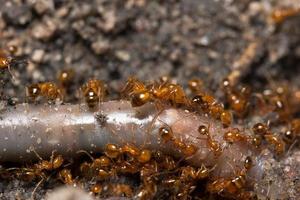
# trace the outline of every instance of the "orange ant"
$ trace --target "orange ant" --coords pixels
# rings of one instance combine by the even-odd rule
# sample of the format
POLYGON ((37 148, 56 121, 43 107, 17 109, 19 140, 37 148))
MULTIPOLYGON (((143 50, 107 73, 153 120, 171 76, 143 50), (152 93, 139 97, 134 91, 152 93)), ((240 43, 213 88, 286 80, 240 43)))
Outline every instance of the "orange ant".
POLYGON ((232 116, 230 112, 228 111, 223 110, 225 111, 221 112, 220 119, 223 125, 224 128, 229 127, 232 121, 232 116))
POLYGON ((137 158, 140 163, 146 163, 150 161, 152 156, 152 154, 150 150, 144 149, 146 150, 143 150, 141 151, 139 156, 137 157, 139 158, 137 158))
POLYGON ((91 158, 92 162, 93 163, 83 162, 80 166, 80 171, 86 175, 86 176, 91 177, 95 176, 96 173, 97 175, 97 177, 101 179, 105 179, 109 177, 114 175, 114 171, 109 171, 108 168, 109 167, 111 166, 111 161, 109 157, 105 156, 100 156, 99 158, 95 158, 95 159, 87 152, 83 150, 79 151, 76 153, 81 153, 82 152, 86 154, 91 158))
POLYGON ((243 87, 238 91, 231 86, 229 81, 227 78, 223 80, 222 85, 224 91, 227 99, 227 101, 230 107, 238 117, 243 117, 247 114, 249 105, 249 98, 251 93, 249 87, 243 87))
POLYGON ((151 177, 147 177, 143 182, 143 185, 139 191, 136 196, 137 199, 144 200, 153 199, 154 195, 155 195, 157 190, 157 186, 154 182, 151 177))
POLYGON ((117 196, 119 196, 132 197, 133 195, 133 190, 130 185, 124 184, 113 184, 109 186, 111 194, 113 194, 117 196))
POLYGON ((274 135, 270 132, 268 127, 264 124, 260 123, 258 123, 254 125, 252 129, 254 133, 262 137, 270 144, 274 145, 275 150, 277 154, 281 154, 283 153, 285 148, 285 144, 279 137, 274 135))
POLYGON ((192 92, 192 93, 197 94, 202 92, 203 88, 203 81, 199 79, 191 79, 190 81, 189 79, 188 85, 190 89, 192 92))
POLYGON ((222 152, 222 148, 221 148, 219 143, 212 138, 209 132, 209 128, 205 127, 207 126, 201 125, 200 125, 198 129, 198 132, 202 135, 206 135, 207 137, 207 144, 209 147, 211 151, 213 151, 215 156, 220 156, 222 152))
POLYGON ((120 154, 124 154, 125 153, 136 159, 141 163, 145 163, 150 161, 151 159, 151 151, 147 149, 139 150, 136 146, 129 144, 125 144, 123 147, 119 148, 116 145, 112 144, 107 144, 106 147, 105 154, 110 158, 117 158, 120 154))
MULTIPOLYGON (((53 151, 50 160, 51 161, 44 160, 33 150, 33 151, 40 160, 40 161, 31 168, 24 168, 18 169, 21 171, 16 173, 19 175, 21 175, 22 178, 28 181, 31 181, 38 177, 40 178, 40 181, 38 182, 31 195, 32 197, 32 199, 34 199, 34 195, 37 189, 44 181, 49 181, 47 180, 51 177, 49 175, 47 178, 47 175, 45 171, 49 171, 60 168, 62 165, 64 160, 62 156, 60 155, 54 157, 54 153, 53 151)), ((7 170, 14 170, 18 168, 16 168, 11 168, 7 170)))
POLYGON ((73 178, 72 177, 71 170, 69 169, 62 169, 60 172, 59 170, 58 177, 63 183, 68 184, 73 184, 74 182, 73 178))
POLYGON ((71 84, 74 78, 75 74, 74 70, 72 69, 65 69, 61 71, 60 71, 57 76, 57 78, 59 82, 60 85, 65 87, 71 84))
POLYGON ((292 128, 293 132, 295 132, 295 134, 300 134, 300 119, 293 119, 291 123, 291 128, 292 126, 291 130, 292 128))
POLYGON ((81 90, 85 99, 86 102, 89 108, 95 108, 99 103, 103 101, 105 96, 106 90, 106 89, 103 82, 99 80, 93 79, 91 79, 85 84, 81 87, 81 90))
POLYGON ((172 170, 176 168, 176 164, 173 158, 169 156, 162 154, 162 152, 158 151, 156 152, 155 152, 153 156, 156 162, 159 163, 160 167, 167 170, 168 171, 172 170))
POLYGON ((26 96, 30 98, 35 101, 37 97, 38 98, 40 96, 46 97, 48 101, 53 101, 57 99, 60 100, 64 99, 63 98, 62 94, 61 89, 56 86, 57 85, 51 82, 45 82, 43 83, 33 84, 27 87, 26 92, 26 96))
MULTIPOLYGON (((4 50, 0 49, 0 70, 6 70, 6 68, 12 77, 13 79, 14 77, 11 71, 11 66, 14 62, 18 61, 17 60, 6 54, 8 53, 4 51, 6 50, 4 50)), ((16 53, 17 49, 17 47, 15 46, 10 46, 8 49, 9 54, 12 55, 16 53)))
POLYGON ((151 151, 147 149, 139 150, 136 146, 129 144, 125 144, 124 146, 120 148, 120 153, 126 153, 130 155, 132 157, 136 159, 141 163, 145 163, 150 161, 151 159, 151 151))
POLYGON ((252 129, 255 135, 256 134, 262 136, 266 134, 268 134, 268 130, 269 130, 268 126, 262 123, 256 123, 252 128, 252 129))
POLYGON ((152 162, 145 163, 141 168, 140 172, 140 176, 142 180, 146 179, 146 178, 154 175, 158 173, 158 163, 156 161, 152 161, 152 162))
POLYGON ((216 99, 212 96, 207 94, 199 93, 192 99, 192 103, 196 106, 199 106, 204 112, 209 113, 212 117, 216 119, 220 119, 224 127, 229 127, 232 121, 232 116, 230 112, 224 109, 222 105, 218 103, 216 99))
POLYGON ((165 82, 161 84, 152 84, 151 87, 150 91, 154 98, 160 101, 167 102, 171 104, 172 105, 189 105, 189 101, 183 89, 180 85, 165 82))
POLYGON ((64 161, 63 157, 60 155, 54 157, 52 154, 50 161, 45 160, 41 160, 39 163, 35 164, 35 168, 41 170, 49 170, 47 171, 57 169, 62 166, 62 165, 64 161))
POLYGON ((171 128, 167 126, 162 126, 164 127, 160 127, 159 132, 159 134, 162 138, 165 143, 172 140, 173 136, 173 132, 171 128))
POLYGON ((119 149, 116 145, 112 144, 107 144, 104 152, 106 156, 113 159, 113 158, 117 158, 120 154, 120 150, 119 149))
POLYGON ((300 130, 300 119, 293 119, 291 123, 291 127, 290 130, 285 131, 283 135, 283 140, 287 143, 291 144, 296 138, 297 137, 299 136, 300 130))
POLYGON ((273 11, 270 18, 271 18, 271 20, 277 24, 279 24, 286 20, 287 18, 295 16, 299 14, 300 12, 300 8, 284 8, 280 9, 277 9, 273 11))
POLYGON ((240 133, 240 130, 236 128, 233 129, 228 131, 224 133, 224 137, 223 135, 224 140, 230 143, 239 142, 244 142, 248 141, 249 137, 240 133))
POLYGON ((267 142, 273 145, 274 145, 275 150, 278 155, 282 154, 284 152, 285 148, 285 143, 277 136, 270 134, 266 135, 264 137, 267 142))
POLYGON ((140 81, 133 77, 130 77, 127 81, 126 85, 125 86, 122 90, 121 93, 129 96, 131 101, 132 106, 135 107, 141 106, 150 101, 151 99, 151 95, 150 93, 144 84, 140 81))
POLYGON ((196 181, 199 180, 207 178, 209 176, 210 170, 203 165, 200 167, 202 168, 196 169, 190 166, 184 167, 181 168, 181 173, 180 177, 182 180, 186 180, 191 179, 196 181))
POLYGON ((243 193, 243 188, 245 187, 246 181, 246 174, 249 169, 253 166, 253 162, 251 158, 252 157, 247 156, 244 162, 244 169, 240 170, 237 174, 237 175, 229 179, 223 178, 218 179, 213 182, 208 184, 207 190, 212 193, 216 193, 220 194, 224 196, 228 196, 237 195, 243 193))
POLYGON ((162 126, 164 127, 160 127, 159 132, 164 142, 168 142, 169 141, 173 143, 175 147, 177 147, 185 156, 189 157, 193 155, 197 152, 198 148, 193 144, 187 144, 180 139, 173 137, 173 132, 171 128, 167 126, 162 126))
POLYGON ((103 188, 101 184, 95 184, 91 186, 90 191, 94 194, 100 194, 103 190, 103 188))

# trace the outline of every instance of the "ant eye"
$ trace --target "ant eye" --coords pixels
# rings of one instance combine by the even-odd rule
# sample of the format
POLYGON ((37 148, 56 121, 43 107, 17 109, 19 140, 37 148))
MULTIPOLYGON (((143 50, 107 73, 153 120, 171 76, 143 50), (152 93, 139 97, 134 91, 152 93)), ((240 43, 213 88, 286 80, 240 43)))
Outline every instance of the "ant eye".
POLYGON ((293 131, 292 130, 288 130, 284 132, 283 136, 283 140, 287 143, 292 143, 296 137, 293 131))
POLYGON ((200 125, 198 129, 198 132, 202 135, 208 135, 208 130, 206 126, 202 125, 200 125))
POLYGON ((252 129, 255 134, 262 135, 266 134, 268 130, 267 126, 261 123, 258 123, 254 125, 252 129))
POLYGON ((253 165, 253 162, 251 157, 249 156, 247 156, 245 160, 244 165, 246 169, 250 169, 253 165))

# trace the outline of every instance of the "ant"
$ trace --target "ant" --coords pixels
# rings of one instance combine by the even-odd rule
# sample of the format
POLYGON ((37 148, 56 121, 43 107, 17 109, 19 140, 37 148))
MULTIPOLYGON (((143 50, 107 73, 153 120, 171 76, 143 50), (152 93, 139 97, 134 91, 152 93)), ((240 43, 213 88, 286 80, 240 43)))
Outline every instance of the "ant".
POLYGON ((41 170, 45 170, 49 171, 52 170, 57 169, 62 166, 62 165, 64 161, 63 157, 60 155, 54 157, 52 154, 50 161, 45 160, 41 160, 39 163, 35 164, 35 168, 41 170))
POLYGON ((298 8, 285 8, 277 9, 273 11, 270 17, 272 21, 276 23, 277 24, 279 24, 286 20, 287 18, 292 17, 298 15, 299 15, 300 11, 300 10, 299 6, 298 8))
POLYGON ((113 172, 109 171, 108 170, 112 163, 111 162, 110 158, 106 156, 100 156, 99 158, 95 158, 95 159, 87 152, 83 150, 76 152, 78 153, 82 152, 86 154, 91 158, 92 162, 93 163, 83 162, 80 166, 80 171, 86 175, 84 176, 91 177, 95 176, 96 173, 99 179, 105 179, 114 174, 113 172))
POLYGON ((73 184, 74 182, 73 178, 72 177, 71 170, 69 169, 62 169, 60 172, 59 170, 58 177, 63 183, 68 184, 73 184))
POLYGON ((161 84, 152 84, 151 87, 150 91, 154 98, 158 100, 163 102, 167 102, 174 106, 177 105, 188 105, 190 104, 188 99, 183 89, 180 85, 166 82, 165 82, 161 84))
POLYGON ((104 84, 102 81, 94 79, 91 79, 85 84, 81 87, 81 90, 85 99, 86 102, 89 108, 95 108, 99 103, 103 101, 106 93, 106 89, 104 84))
POLYGON ((225 93, 226 98, 230 108, 231 108, 238 117, 244 117, 248 112, 249 104, 249 100, 251 93, 250 88, 245 86, 240 88, 240 90, 236 90, 238 89, 232 87, 230 82, 228 78, 225 78, 222 83, 222 86, 223 90, 225 93))
POLYGON ((116 196, 120 196, 131 197, 133 196, 133 190, 130 185, 124 184, 111 184, 110 183, 109 188, 110 193, 116 196))
POLYGON ((46 97, 49 102, 56 100, 62 100, 63 98, 63 96, 61 90, 55 83, 49 82, 45 82, 43 83, 33 84, 27 87, 26 90, 26 96, 30 98, 34 101, 40 96, 46 97))
POLYGON ((246 174, 251 167, 253 166, 253 162, 251 157, 247 156, 244 162, 244 169, 240 170, 234 177, 230 178, 222 178, 218 179, 213 182, 208 184, 207 189, 208 191, 212 193, 216 193, 220 194, 224 196, 228 196, 229 197, 234 195, 238 195, 244 192, 243 189, 245 187, 246 183, 246 174))
POLYGON ((283 153, 285 149, 285 145, 284 141, 277 136, 273 135, 269 130, 268 126, 262 123, 256 123, 253 127, 252 129, 254 133, 255 134, 259 136, 264 138, 268 143, 273 145, 276 152, 279 155, 283 153))
POLYGON ((149 177, 147 177, 144 181, 143 179, 143 184, 141 188, 138 192, 136 196, 137 199, 144 200, 153 199, 153 198, 155 195, 157 190, 157 186, 153 180, 153 178, 149 177))
POLYGON ((291 128, 283 133, 283 139, 286 143, 290 144, 294 142, 292 141, 296 141, 294 140, 299 136, 300 130, 300 119, 293 119, 290 126, 291 126, 291 128))
POLYGON ((161 128, 160 126, 159 133, 159 134, 165 143, 172 140, 173 136, 173 132, 171 128, 167 126, 162 126, 161 128))
POLYGON ((0 49, 0 70, 8 70, 8 71, 12 77, 13 79, 14 77, 11 71, 11 65, 18 62, 18 60, 12 57, 17 51, 18 50, 17 47, 12 45, 8 47, 8 50, 6 50, 0 49))
POLYGON ((160 167, 167 170, 168 171, 172 170, 176 168, 176 163, 174 159, 170 156, 164 155, 162 152, 158 151, 156 152, 155 152, 153 156, 155 161, 160 164, 159 165, 160 167))
POLYGON ((100 194, 103 190, 103 188, 101 184, 95 184, 91 186, 90 191, 94 194, 100 194))
POLYGON ((172 141, 172 142, 175 146, 176 147, 187 157, 189 157, 193 155, 197 152, 198 148, 193 144, 185 144, 182 140, 177 138, 173 138, 172 141))
POLYGON ((112 159, 116 158, 120 155, 120 151, 118 147, 114 144, 107 144, 105 148, 105 151, 104 152, 106 156, 112 159))
POLYGON ((150 150, 146 149, 145 149, 141 151, 140 154, 137 159, 140 163, 146 163, 150 161, 152 156, 152 154, 150 150))
POLYGON ((181 168, 181 172, 180 179, 184 180, 188 180, 191 179, 196 181, 204 179, 208 177, 211 170, 209 170, 203 165, 200 167, 202 168, 196 169, 190 166, 184 167, 181 168))
POLYGON ((216 156, 220 156, 222 152, 222 150, 219 143, 215 140, 214 141, 209 132, 209 128, 205 127, 207 126, 201 125, 200 125, 198 129, 198 132, 202 135, 206 135, 207 137, 207 144, 209 147, 212 152, 213 150, 214 155, 216 156))
POLYGON ((200 93, 199 93, 192 99, 192 103, 196 106, 199 106, 205 113, 209 113, 212 117, 216 119, 220 119, 222 123, 224 128, 229 127, 232 121, 232 116, 230 112, 224 109, 222 105, 218 103, 216 99, 212 96, 208 94, 200 93))
POLYGON ((60 85, 64 87, 65 87, 69 86, 72 82, 74 78, 75 74, 74 70, 72 69, 65 69, 61 71, 60 71, 57 76, 57 80, 58 80, 60 85))
POLYGON ((142 106, 143 105, 148 102, 152 99, 151 94, 145 85, 140 81, 133 77, 130 77, 127 81, 125 86, 122 90, 121 93, 129 96, 131 101, 131 105, 134 107, 142 106))
POLYGON ((169 142, 169 141, 177 148, 186 156, 189 157, 193 155, 197 152, 198 148, 193 144, 187 144, 180 139, 173 137, 173 132, 171 128, 167 126, 161 126, 159 130, 159 136, 160 134, 164 142, 169 142))
POLYGON ((203 90, 203 85, 204 85, 202 80, 198 79, 191 79, 190 81, 189 79, 188 86, 192 92, 193 94, 197 94, 202 92, 203 90))
POLYGON ((225 110, 222 112, 221 111, 220 119, 222 123, 224 128, 229 127, 231 125, 232 121, 232 116, 230 112, 225 110))
POLYGON ((239 129, 235 128, 233 129, 228 131, 224 133, 224 137, 223 135, 224 140, 230 143, 239 142, 247 142, 249 138, 248 136, 241 134, 239 129))

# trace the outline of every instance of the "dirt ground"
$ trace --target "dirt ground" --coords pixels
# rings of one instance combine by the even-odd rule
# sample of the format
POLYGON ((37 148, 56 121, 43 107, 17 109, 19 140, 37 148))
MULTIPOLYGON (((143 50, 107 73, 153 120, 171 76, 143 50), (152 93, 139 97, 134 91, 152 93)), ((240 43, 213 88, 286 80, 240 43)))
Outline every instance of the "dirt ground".
MULTIPOLYGON (((25 94, 24 86, 42 81, 56 81, 57 73, 61 70, 67 68, 73 68, 77 75, 70 91, 75 91, 87 80, 94 77, 105 81, 108 85, 112 96, 121 88, 128 77, 133 76, 145 81, 155 80, 164 75, 172 77, 179 83, 185 86, 190 78, 200 78, 211 91, 216 91, 222 79, 229 75, 236 84, 245 83, 250 85, 257 90, 262 90, 270 81, 287 83, 295 87, 300 87, 300 13, 288 18, 281 23, 275 23, 270 17, 274 9, 281 8, 294 8, 300 5, 300 0, 168 0, 164 1, 136 0, 46 0, 0 0, 0 46, 4 48, 13 44, 18 47, 16 54, 18 58, 26 60, 12 66, 13 82, 9 73, 3 73, 1 81, 3 99, 23 102, 25 94)), ((260 184, 268 186, 270 190, 269 199, 299 199, 300 187, 300 158, 299 144, 295 146, 284 159, 278 160, 270 159, 266 168, 266 175, 260 184)), ((0 199, 29 199, 36 183, 28 184, 18 180, 8 181, 2 180, 0 184, 0 199)), ((51 181, 37 190, 37 199, 43 199, 45 194, 54 188, 51 181)), ((75 93, 67 102, 75 103, 79 101, 75 93)))

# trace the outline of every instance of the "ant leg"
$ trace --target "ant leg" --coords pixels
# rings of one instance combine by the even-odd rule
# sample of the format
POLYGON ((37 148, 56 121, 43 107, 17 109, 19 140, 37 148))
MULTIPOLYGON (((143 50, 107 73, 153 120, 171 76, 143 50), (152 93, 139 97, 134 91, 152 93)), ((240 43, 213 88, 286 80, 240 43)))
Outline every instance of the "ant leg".
POLYGON ((35 153, 34 154, 38 157, 37 158, 42 161, 44 159, 34 150, 36 149, 32 148, 31 151, 35 153))
POLYGON ((31 200, 35 200, 35 194, 39 186, 44 182, 44 178, 42 178, 37 184, 32 193, 31 194, 31 200))
POLYGON ((76 152, 77 154, 82 153, 86 154, 93 162, 94 160, 94 159, 90 153, 84 150, 80 150, 76 152))

